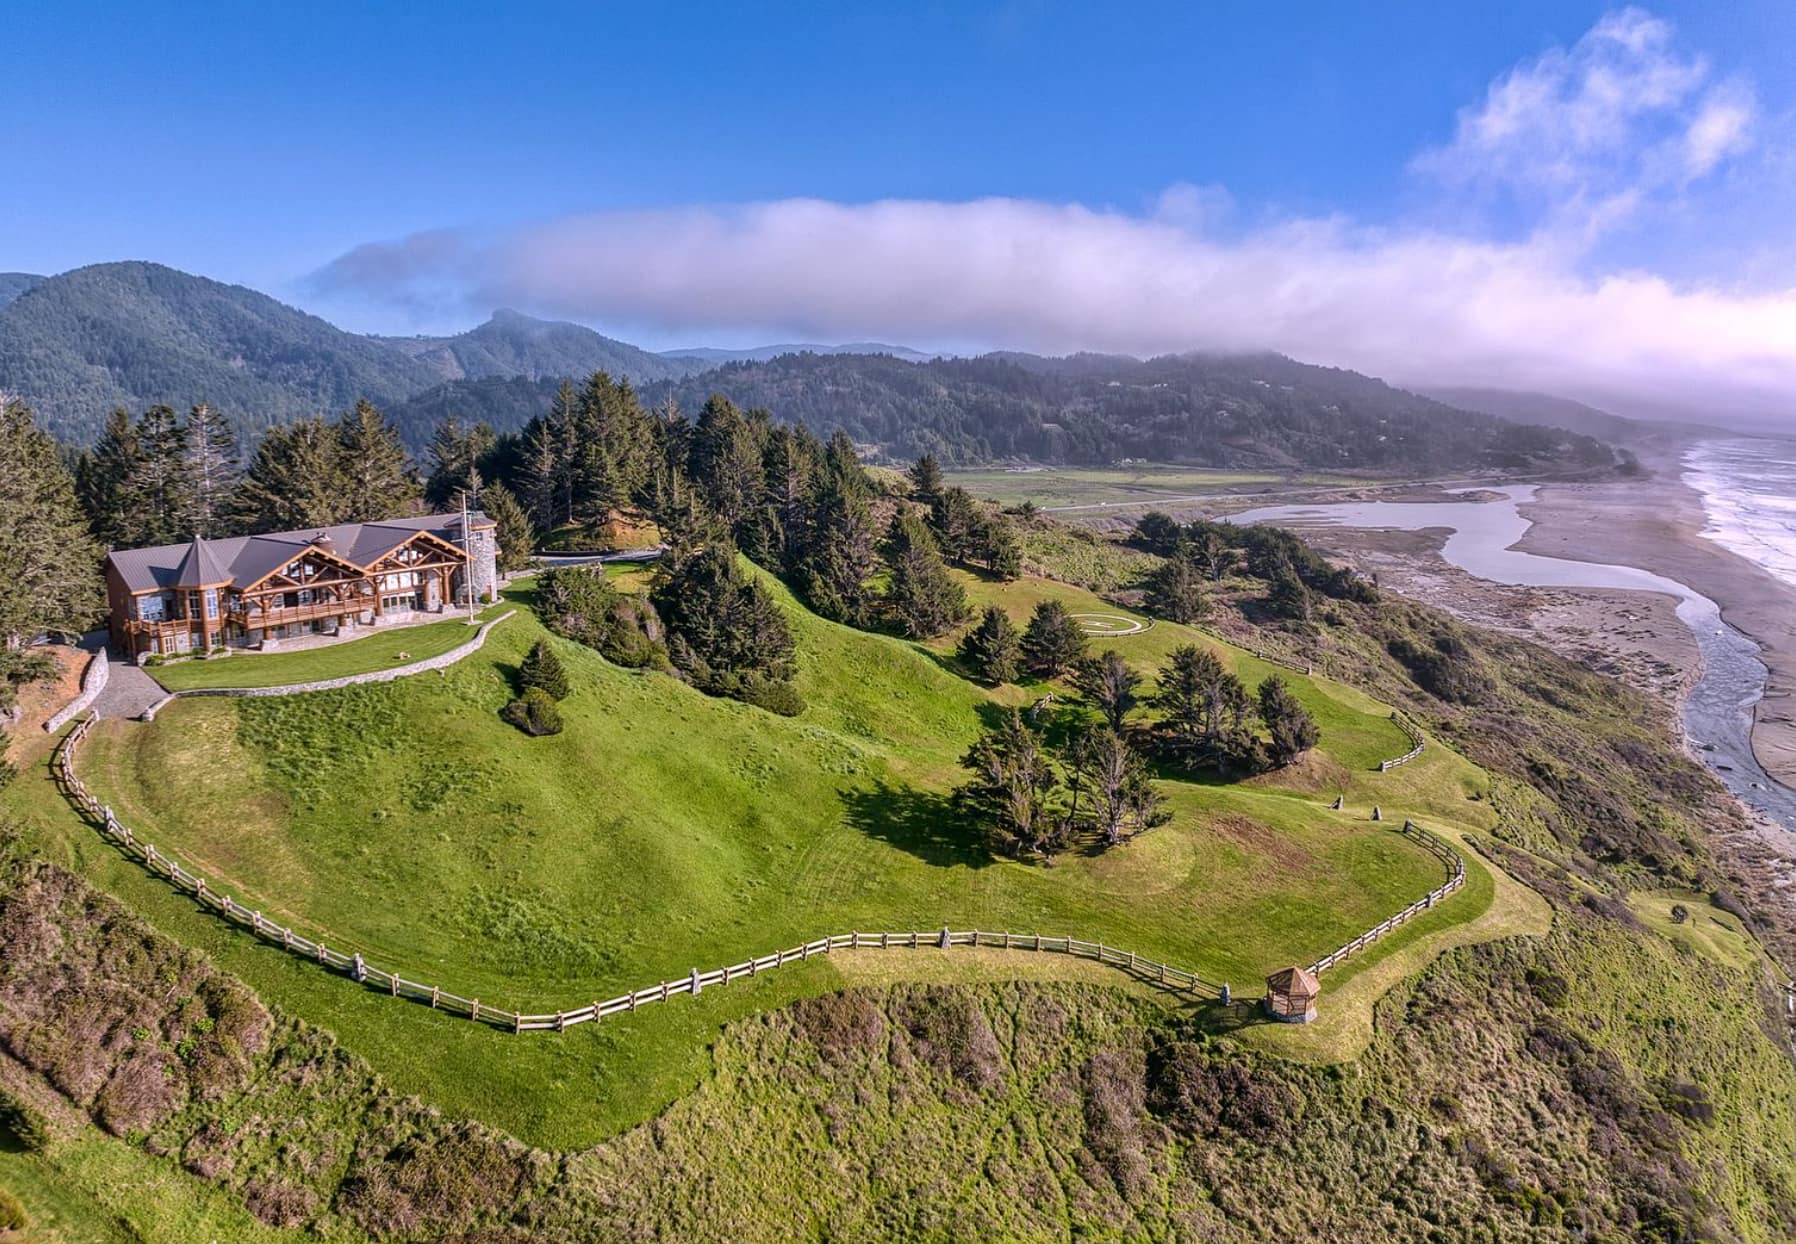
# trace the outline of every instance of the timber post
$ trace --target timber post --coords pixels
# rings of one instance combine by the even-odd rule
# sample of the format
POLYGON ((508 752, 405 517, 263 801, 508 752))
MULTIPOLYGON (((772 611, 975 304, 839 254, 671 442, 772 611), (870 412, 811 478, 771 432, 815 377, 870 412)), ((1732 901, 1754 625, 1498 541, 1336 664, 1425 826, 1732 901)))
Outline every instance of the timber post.
POLYGON ((694 966, 690 973, 690 992, 693 996, 697 996, 701 991, 702 987, 699 970, 694 966))
POLYGON ((946 925, 941 930, 939 936, 939 948, 945 950, 951 946, 950 931, 946 925))

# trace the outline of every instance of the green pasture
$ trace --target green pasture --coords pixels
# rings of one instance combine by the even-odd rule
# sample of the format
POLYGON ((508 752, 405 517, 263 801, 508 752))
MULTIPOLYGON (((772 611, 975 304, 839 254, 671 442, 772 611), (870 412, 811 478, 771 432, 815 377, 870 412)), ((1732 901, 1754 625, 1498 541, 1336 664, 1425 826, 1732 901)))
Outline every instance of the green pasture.
MULTIPOLYGON (((1395 832, 1404 814, 1483 826, 1482 773, 1442 748, 1387 776, 1375 764, 1407 747, 1382 706, 1342 685, 1282 672, 1322 725, 1322 748, 1294 769, 1241 784, 1165 781, 1173 822, 1115 850, 1071 850, 1052 867, 991 859, 945 805, 964 749, 1004 702, 1027 703, 1046 688, 1010 688, 993 696, 958 675, 946 651, 822 622, 782 593, 796 631, 805 714, 792 720, 703 695, 664 675, 619 670, 580 646, 553 639, 574 682, 563 735, 529 740, 498 719, 525 650, 545 633, 527 608, 447 673, 290 698, 178 701, 151 724, 108 722, 92 736, 82 772, 121 818, 246 903, 384 967, 513 1009, 559 1010, 831 932, 975 927, 1099 939, 1256 992, 1266 971, 1320 955, 1439 883, 1441 864, 1395 832), (1375 800, 1390 820, 1369 821, 1375 800)), ((271 1001, 333 1030, 402 1089, 550 1146, 584 1145, 652 1115, 703 1078, 720 1025, 865 974, 847 961, 810 963, 569 1033, 519 1038, 368 992, 242 935, 126 862, 73 819, 39 771, 19 801, 45 845, 183 940, 204 947, 271 1001)), ((1107 642, 1151 672, 1180 641, 1215 644, 1252 688, 1272 667, 1190 629, 1161 625, 1107 642)), ((967 578, 970 593, 1025 616, 1035 600, 1058 595, 1076 612, 1120 612, 1079 589, 1042 580, 996 585, 967 578)), ((1489 894, 1461 894, 1403 932, 1404 941, 1478 915, 1489 894)), ((939 951, 892 951, 882 973, 940 974, 939 951)), ((1352 963, 1329 977, 1333 989, 1361 969, 1352 963)), ((528 606, 527 582, 508 601, 528 606)))

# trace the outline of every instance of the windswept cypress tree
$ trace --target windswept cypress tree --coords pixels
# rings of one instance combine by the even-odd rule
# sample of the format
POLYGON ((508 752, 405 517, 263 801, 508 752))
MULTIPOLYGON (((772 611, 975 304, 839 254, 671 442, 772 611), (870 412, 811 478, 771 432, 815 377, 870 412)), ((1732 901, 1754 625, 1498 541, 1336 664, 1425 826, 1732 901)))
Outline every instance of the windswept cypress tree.
POLYGON ((1313 717, 1301 704, 1279 676, 1268 676, 1258 689, 1258 704, 1259 714, 1271 737, 1270 760, 1274 767, 1283 767, 1292 763, 1304 752, 1315 746, 1319 739, 1319 731, 1313 717))
POLYGON ((1141 675, 1129 667, 1120 653, 1113 649, 1105 651, 1100 657, 1082 659, 1074 666, 1073 681, 1080 694, 1097 707, 1112 730, 1120 732, 1128 713, 1138 704, 1137 689, 1141 681, 1141 675))
POLYGON ((1203 578, 1192 551, 1188 546, 1181 546, 1177 552, 1150 573, 1145 603, 1147 611, 1155 617, 1183 624, 1194 622, 1208 613, 1208 602, 1203 585, 1203 578))

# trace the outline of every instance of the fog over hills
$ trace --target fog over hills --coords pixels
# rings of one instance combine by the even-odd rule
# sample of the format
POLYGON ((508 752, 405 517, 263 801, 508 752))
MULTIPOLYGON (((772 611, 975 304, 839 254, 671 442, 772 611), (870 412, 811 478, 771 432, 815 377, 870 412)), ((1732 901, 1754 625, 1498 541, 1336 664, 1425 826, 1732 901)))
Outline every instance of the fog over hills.
POLYGON ((646 350, 571 322, 542 320, 505 308, 465 333, 389 338, 352 333, 258 292, 143 261, 92 265, 46 279, 17 273, 0 280, 0 388, 23 394, 57 436, 77 444, 92 441, 110 408, 208 402, 224 411, 251 441, 261 429, 310 414, 333 414, 366 397, 388 412, 415 453, 425 447, 436 424, 448 416, 514 433, 547 409, 559 384, 603 371, 627 379, 653 404, 671 400, 692 414, 715 392, 824 432, 840 427, 890 460, 935 453, 948 463, 1012 460, 1098 464, 1125 457, 1200 464, 1401 470, 1605 461, 1608 452, 1586 437, 1622 434, 1626 423, 1573 403, 1473 394, 1443 404, 1344 369, 1314 367, 1274 354, 1186 354, 1144 359, 1086 352, 1056 358, 1014 351, 956 359, 880 343, 646 350), (1565 428, 1582 436, 1517 428, 1492 415, 1565 428))

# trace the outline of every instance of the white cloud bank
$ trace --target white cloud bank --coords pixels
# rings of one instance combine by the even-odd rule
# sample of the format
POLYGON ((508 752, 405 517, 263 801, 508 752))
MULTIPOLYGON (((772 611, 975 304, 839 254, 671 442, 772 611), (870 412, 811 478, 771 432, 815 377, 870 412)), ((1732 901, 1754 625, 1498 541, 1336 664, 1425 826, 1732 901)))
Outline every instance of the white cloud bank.
POLYGON ((1148 214, 1001 198, 961 202, 898 200, 849 205, 813 199, 562 218, 492 239, 447 230, 356 248, 319 276, 323 288, 402 302, 522 307, 539 313, 693 333, 759 331, 839 340, 873 338, 1047 351, 1273 350, 1417 384, 1456 384, 1545 389, 1641 413, 1678 411, 1767 418, 1796 414, 1796 287, 1753 292, 1676 285, 1648 271, 1593 271, 1591 246, 1625 221, 1637 227, 1751 150, 1759 112, 1745 83, 1715 80, 1703 59, 1678 52, 1669 26, 1635 9, 1608 15, 1577 43, 1518 66, 1459 116, 1454 140, 1414 162, 1445 196, 1495 196, 1531 205, 1527 235, 1503 240, 1440 227, 1372 226, 1339 219, 1284 221, 1230 236, 1212 230, 1229 197, 1217 188, 1173 187, 1148 214))

